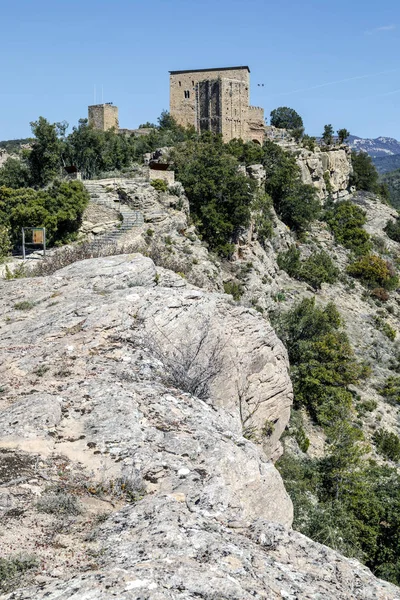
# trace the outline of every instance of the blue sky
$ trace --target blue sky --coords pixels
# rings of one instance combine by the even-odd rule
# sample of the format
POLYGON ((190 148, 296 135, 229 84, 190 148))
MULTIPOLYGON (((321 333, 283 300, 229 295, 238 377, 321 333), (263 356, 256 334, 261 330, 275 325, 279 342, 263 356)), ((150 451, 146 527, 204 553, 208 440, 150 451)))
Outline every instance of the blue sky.
POLYGON ((29 136, 29 122, 41 115, 53 122, 65 120, 74 125, 80 117, 87 117, 87 105, 93 103, 95 84, 98 100, 111 101, 119 107, 120 126, 132 128, 147 120, 154 121, 169 102, 169 70, 240 65, 249 65, 251 70, 252 104, 265 107, 266 116, 277 106, 286 105, 295 108, 303 117, 307 132, 314 135, 320 134, 325 123, 332 123, 335 129, 345 127, 355 134, 364 137, 391 136, 400 139, 400 0, 86 0, 62 2, 58 0, 2 0, 0 15, 1 86, 0 91, 0 140, 29 136))

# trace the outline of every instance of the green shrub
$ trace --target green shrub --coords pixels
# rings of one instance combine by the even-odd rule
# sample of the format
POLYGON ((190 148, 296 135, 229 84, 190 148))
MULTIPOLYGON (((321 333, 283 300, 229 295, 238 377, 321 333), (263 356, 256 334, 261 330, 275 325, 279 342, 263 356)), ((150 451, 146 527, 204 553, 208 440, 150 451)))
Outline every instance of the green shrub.
POLYGON ((41 497, 36 504, 36 509, 40 512, 52 514, 74 515, 78 515, 82 513, 82 509, 76 497, 70 494, 62 492, 58 492, 54 493, 49 493, 41 497))
POLYGON ((391 327, 389 323, 377 315, 374 319, 375 327, 380 331, 387 337, 392 341, 394 341, 396 337, 396 330, 391 327))
POLYGON ((277 258, 277 263, 280 269, 284 270, 289 276, 294 278, 298 278, 301 270, 301 262, 300 258, 301 254, 299 249, 293 243, 286 252, 282 252, 278 253, 277 258))
POLYGON ((382 388, 379 389, 380 394, 384 397, 389 401, 393 403, 400 404, 400 376, 389 376, 386 381, 382 388))
POLYGON ((336 241, 352 251, 357 255, 362 255, 371 251, 372 247, 370 236, 362 227, 366 222, 366 216, 364 211, 350 201, 347 200, 329 205, 325 213, 325 219, 333 233, 336 241))
POLYGON ((207 242, 210 249, 225 257, 231 256, 241 231, 250 224, 251 206, 256 188, 256 183, 238 170, 238 160, 228 152, 222 141, 222 137, 206 132, 196 141, 190 141, 176 147, 172 153, 172 157, 177 178, 184 186, 189 202, 192 217, 203 239, 207 242))
POLYGON ((227 294, 232 295, 235 301, 239 301, 244 292, 244 289, 242 284, 238 282, 232 281, 227 281, 229 282, 224 282, 224 292, 227 294))
POLYGON ((168 186, 167 182, 161 179, 155 179, 150 182, 150 183, 153 188, 157 191, 162 192, 167 192, 168 190, 168 186))
POLYGON ((312 152, 315 150, 316 144, 316 139, 315 137, 311 137, 308 135, 304 135, 302 139, 302 143, 303 147, 304 147, 312 152))
POLYGON ((398 284, 398 279, 392 266, 392 265, 378 256, 379 255, 369 254, 361 257, 347 267, 347 272, 352 276, 361 280, 366 285, 373 288, 382 287, 388 290, 391 290, 396 288, 398 284))
POLYGON ((8 228, 5 226, 0 224, 0 262, 6 257, 10 254, 11 248, 11 243, 8 228))
POLYGON ((354 557, 366 564, 378 577, 383 577, 394 583, 400 583, 400 562, 398 550, 400 542, 400 478, 396 470, 387 466, 379 466, 372 462, 362 461, 351 467, 351 453, 347 462, 342 462, 342 453, 337 451, 322 459, 311 459, 307 457, 298 457, 285 453, 277 464, 294 505, 294 528, 315 540, 331 547, 350 557, 354 557))
POLYGON ((347 386, 355 383, 368 373, 357 362, 347 336, 341 329, 341 319, 335 306, 331 302, 324 308, 315 307, 315 298, 303 300, 292 309, 275 320, 274 324, 278 334, 284 342, 288 350, 295 396, 294 401, 295 407, 305 407, 316 422, 327 427, 344 413, 349 413, 352 403, 352 396, 347 386))
POLYGON ((272 237, 274 221, 272 213, 272 201, 268 194, 257 193, 251 205, 251 209, 254 225, 254 229, 257 234, 257 239, 261 245, 265 245, 265 242, 272 237))
POLYGON ((333 188, 330 177, 330 173, 329 171, 325 171, 323 175, 323 178, 326 186, 326 190, 328 194, 331 194, 333 190, 333 188))
POLYGON ((388 237, 397 242, 400 242, 400 219, 398 218, 393 222, 392 220, 388 221, 384 229, 384 230, 388 236, 388 237))
POLYGON ((21 585, 21 577, 28 571, 33 569, 39 565, 36 557, 29 555, 20 555, 7 558, 0 557, 0 591, 6 593, 11 591, 21 585))
POLYGON ((377 403, 375 400, 369 399, 362 402, 359 402, 356 407, 358 415, 363 416, 370 412, 374 411, 377 407, 377 403))
POLYGON ((22 301, 14 304, 14 309, 17 310, 24 310, 22 311, 31 310, 35 305, 35 303, 30 301, 22 301))
POLYGON ((375 432, 373 436, 373 440, 376 446, 378 452, 383 456, 393 461, 399 461, 400 457, 400 438, 395 434, 386 430, 381 428, 375 432))
POLYGON ((286 152, 276 144, 268 140, 263 145, 264 154, 262 163, 266 171, 266 182, 265 186, 266 192, 271 196, 276 211, 283 222, 296 232, 301 234, 308 230, 312 222, 318 218, 321 209, 319 201, 316 195, 316 190, 314 186, 302 183, 300 169, 296 162, 295 156, 286 152))
POLYGON ((323 251, 313 254, 308 258, 303 261, 300 260, 300 252, 293 244, 286 253, 279 253, 277 257, 277 262, 279 267, 287 272, 293 278, 307 282, 315 289, 320 289, 322 283, 336 283, 339 273, 328 253, 323 251))
POLYGON ((329 254, 322 250, 321 252, 313 254, 303 262, 300 274, 301 278, 311 285, 315 289, 320 289, 322 283, 328 283, 332 284, 336 282, 339 274, 339 270, 335 266, 329 254))

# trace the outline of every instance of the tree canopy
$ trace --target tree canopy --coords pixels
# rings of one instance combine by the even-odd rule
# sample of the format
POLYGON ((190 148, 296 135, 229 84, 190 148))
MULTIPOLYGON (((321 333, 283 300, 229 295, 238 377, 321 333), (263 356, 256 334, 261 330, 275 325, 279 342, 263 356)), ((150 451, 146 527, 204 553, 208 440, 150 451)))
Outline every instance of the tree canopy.
POLYGON ((294 109, 287 107, 279 107, 271 111, 270 116, 270 124, 275 127, 282 129, 296 130, 303 127, 303 121, 301 117, 294 109))

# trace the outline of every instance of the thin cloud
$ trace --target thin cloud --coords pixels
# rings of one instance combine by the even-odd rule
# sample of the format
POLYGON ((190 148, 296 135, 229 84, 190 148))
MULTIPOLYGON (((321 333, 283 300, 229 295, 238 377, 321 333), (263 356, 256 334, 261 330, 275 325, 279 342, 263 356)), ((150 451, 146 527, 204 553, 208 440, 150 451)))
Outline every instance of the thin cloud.
POLYGON ((288 92, 284 92, 277 94, 273 95, 288 95, 310 91, 326 87, 363 79, 380 76, 381 75, 397 72, 400 70, 398 69, 391 69, 393 70, 388 70, 376 73, 369 74, 356 76, 339 80, 328 82, 305 88, 294 90, 288 92))
POLYGON ((366 30, 364 33, 367 35, 371 35, 382 32, 387 32, 392 31, 396 29, 396 25, 394 24, 390 24, 392 25, 387 25, 378 27, 370 30, 366 30))

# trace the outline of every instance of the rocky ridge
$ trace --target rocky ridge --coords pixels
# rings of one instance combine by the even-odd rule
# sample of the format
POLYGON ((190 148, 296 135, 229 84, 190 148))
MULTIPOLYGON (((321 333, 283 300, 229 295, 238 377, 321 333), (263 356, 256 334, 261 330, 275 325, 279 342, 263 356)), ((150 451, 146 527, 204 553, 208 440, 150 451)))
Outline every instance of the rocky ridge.
POLYGON ((1 509, 7 526, 1 543, 12 544, 13 551, 36 551, 41 565, 27 587, 11 593, 7 599, 50 598, 186 598, 364 598, 398 599, 397 588, 374 578, 366 568, 284 527, 291 524, 292 507, 280 477, 265 453, 277 444, 267 436, 263 447, 244 438, 238 390, 247 406, 252 401, 257 408, 259 428, 267 416, 286 424, 292 395, 285 351, 268 324, 256 311, 231 303, 229 296, 203 291, 140 255, 123 255, 77 262, 49 277, 10 282, 2 286, 2 381, 0 430, 2 439, 1 465, 13 463, 13 470, 1 470, 1 509), (204 400, 172 385, 176 360, 190 353, 193 346, 202 371, 208 368, 207 357, 216 349, 223 359, 204 400), (43 517, 38 512, 39 501, 59 489, 78 498, 83 516, 43 517), (114 496, 121 483, 130 490, 129 499, 114 496), (239 378, 255 386, 244 390, 239 378), (198 340, 205 333, 204 353, 198 340))

